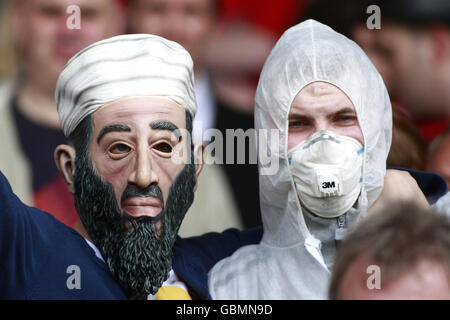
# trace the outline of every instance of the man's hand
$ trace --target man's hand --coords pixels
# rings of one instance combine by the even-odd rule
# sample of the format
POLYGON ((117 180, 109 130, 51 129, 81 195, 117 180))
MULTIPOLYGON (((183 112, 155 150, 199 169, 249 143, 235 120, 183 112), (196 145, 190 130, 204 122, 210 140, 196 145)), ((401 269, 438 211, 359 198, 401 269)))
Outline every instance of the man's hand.
POLYGON ((384 183, 384 187, 380 196, 370 208, 367 213, 367 217, 377 212, 381 212, 383 208, 386 208, 390 203, 398 201, 409 202, 415 203, 420 208, 429 208, 430 206, 425 196, 419 187, 416 181, 407 171, 388 169, 385 176, 384 183))

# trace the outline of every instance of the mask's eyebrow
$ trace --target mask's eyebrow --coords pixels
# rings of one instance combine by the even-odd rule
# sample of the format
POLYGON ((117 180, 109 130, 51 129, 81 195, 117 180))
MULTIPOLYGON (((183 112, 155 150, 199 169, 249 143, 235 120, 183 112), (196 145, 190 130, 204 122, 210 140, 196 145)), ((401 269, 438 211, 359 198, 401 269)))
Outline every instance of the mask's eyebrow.
POLYGON ((177 126, 172 123, 168 121, 155 121, 151 123, 150 124, 150 128, 153 130, 168 130, 173 132, 179 129, 177 126))
POLYGON ((113 124, 114 125, 109 125, 102 128, 97 138, 97 143, 99 144, 100 141, 103 136, 110 132, 131 132, 131 128, 128 126, 127 125, 113 124))
POLYGON ((181 135, 179 128, 174 124, 168 121, 155 121, 151 123, 150 124, 150 128, 153 130, 167 130, 173 132, 180 141, 181 135))

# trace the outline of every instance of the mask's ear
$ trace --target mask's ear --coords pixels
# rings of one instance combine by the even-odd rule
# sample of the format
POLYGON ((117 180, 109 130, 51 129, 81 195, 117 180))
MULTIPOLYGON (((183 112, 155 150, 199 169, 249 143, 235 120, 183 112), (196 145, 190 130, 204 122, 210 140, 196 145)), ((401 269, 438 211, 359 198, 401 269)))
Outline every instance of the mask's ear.
POLYGON ((204 162, 204 150, 206 146, 203 142, 196 142, 194 146, 194 158, 195 156, 194 162, 196 166, 196 173, 195 171, 196 177, 196 183, 194 189, 194 191, 196 191, 198 182, 198 178, 203 168, 204 162))
POLYGON ((75 191, 73 179, 75 168, 75 151, 73 147, 68 145, 60 145, 56 147, 54 154, 54 160, 56 165, 58 169, 63 175, 68 187, 68 189, 73 195, 75 191))

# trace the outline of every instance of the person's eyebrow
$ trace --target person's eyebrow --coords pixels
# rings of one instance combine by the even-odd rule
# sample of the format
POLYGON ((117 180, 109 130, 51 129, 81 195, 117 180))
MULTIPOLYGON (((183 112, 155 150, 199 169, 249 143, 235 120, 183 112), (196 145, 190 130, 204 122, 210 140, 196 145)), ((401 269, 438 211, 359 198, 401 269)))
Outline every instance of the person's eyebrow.
POLYGON ((109 125, 102 128, 97 138, 98 145, 102 137, 106 134, 110 132, 131 132, 131 128, 128 126, 127 125, 113 124, 114 125, 109 125))
POLYGON ((306 115, 296 112, 292 112, 294 113, 290 113, 288 117, 289 120, 294 119, 309 119, 312 117, 307 115, 306 115))
POLYGON ((351 114, 356 116, 356 112, 353 108, 349 107, 345 107, 343 108, 338 110, 331 115, 329 116, 337 116, 345 114, 351 114))
POLYGON ((336 114, 341 113, 352 113, 356 114, 356 112, 353 108, 349 107, 345 107, 341 109, 336 112, 336 114))

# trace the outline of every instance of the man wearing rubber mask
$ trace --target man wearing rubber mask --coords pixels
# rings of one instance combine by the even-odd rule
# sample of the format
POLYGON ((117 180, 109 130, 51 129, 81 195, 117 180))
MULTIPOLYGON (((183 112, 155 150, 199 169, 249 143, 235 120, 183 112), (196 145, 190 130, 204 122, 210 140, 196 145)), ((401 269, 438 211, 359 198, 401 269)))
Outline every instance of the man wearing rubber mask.
POLYGON ((0 299, 140 299, 167 298, 171 292, 178 298, 189 298, 186 286, 180 282, 172 265, 172 249, 181 223, 193 200, 197 179, 202 167, 202 143, 193 144, 190 138, 192 123, 197 108, 193 86, 193 62, 188 52, 178 44, 155 35, 137 34, 117 36, 97 42, 78 52, 67 64, 58 79, 55 96, 61 127, 70 143, 57 146, 54 154, 56 165, 63 175, 69 190, 74 194, 75 204, 83 226, 78 230, 82 236, 38 209, 25 206, 13 193, 5 177, 0 171, 0 254, 5 259, 0 259, 0 299), (180 289, 158 291, 164 282, 180 289), (67 276, 76 270, 73 277, 67 276))
POLYGON ((213 267, 209 275, 209 290, 214 299, 326 299, 328 283, 337 245, 365 214, 382 192, 386 170, 386 160, 391 142, 392 125, 391 106, 387 91, 380 75, 362 50, 353 42, 324 25, 312 20, 308 20, 287 30, 272 51, 262 71, 256 96, 255 125, 257 129, 276 129, 280 131, 280 142, 260 146, 279 156, 279 171, 273 175, 264 174, 265 168, 260 165, 260 194, 264 233, 260 244, 243 247, 213 267))

